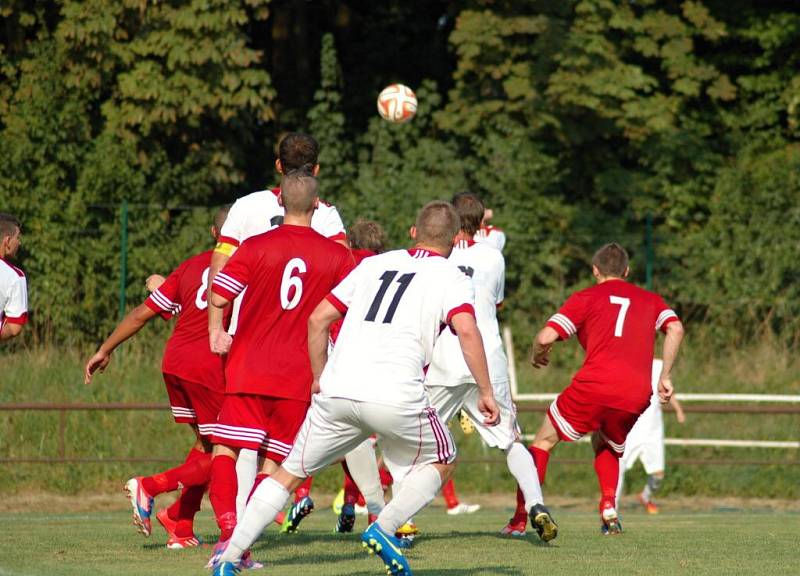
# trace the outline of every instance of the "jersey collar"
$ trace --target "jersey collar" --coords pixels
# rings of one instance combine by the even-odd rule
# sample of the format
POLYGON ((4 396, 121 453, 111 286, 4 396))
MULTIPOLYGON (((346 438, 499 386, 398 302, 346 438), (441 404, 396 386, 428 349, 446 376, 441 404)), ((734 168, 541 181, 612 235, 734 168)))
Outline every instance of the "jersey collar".
POLYGON ((413 248, 406 250, 412 258, 416 258, 437 257, 443 257, 442 255, 434 251, 423 249, 417 248, 413 248))

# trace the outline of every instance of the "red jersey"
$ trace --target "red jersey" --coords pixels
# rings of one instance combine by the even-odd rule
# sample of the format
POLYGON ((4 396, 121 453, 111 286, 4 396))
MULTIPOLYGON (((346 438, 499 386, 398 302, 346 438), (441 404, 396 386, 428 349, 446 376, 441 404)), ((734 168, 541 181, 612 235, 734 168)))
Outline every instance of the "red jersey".
POLYGON ((307 227, 284 224, 268 232, 248 239, 234 254, 214 279, 211 290, 231 301, 247 288, 242 298, 237 329, 226 364, 227 393, 257 394, 280 398, 308 401, 313 380, 307 347, 307 321, 315 307, 354 267, 353 257, 348 249, 307 227))
POLYGON ((649 403, 652 390, 650 381, 656 330, 664 331, 669 323, 679 320, 677 316, 664 302, 660 296, 622 280, 613 279, 580 291, 571 296, 556 314, 546 324, 558 332, 561 339, 567 339, 577 333, 578 340, 586 352, 583 366, 574 376, 572 386, 588 395, 595 404, 632 412, 641 412, 649 403))
POLYGON ((224 392, 225 386, 222 358, 211 352, 208 340, 208 326, 206 293, 212 249, 187 259, 169 275, 163 284, 148 297, 144 304, 167 320, 174 316, 178 317, 177 325, 165 348, 162 364, 162 372, 176 376, 184 380, 202 385, 219 392, 224 392))
MULTIPOLYGON (((376 253, 365 249, 350 249, 356 266, 365 259, 376 255, 376 253)), ((343 318, 336 321, 331 325, 329 330, 331 343, 335 344, 342 326, 344 320, 343 318)))

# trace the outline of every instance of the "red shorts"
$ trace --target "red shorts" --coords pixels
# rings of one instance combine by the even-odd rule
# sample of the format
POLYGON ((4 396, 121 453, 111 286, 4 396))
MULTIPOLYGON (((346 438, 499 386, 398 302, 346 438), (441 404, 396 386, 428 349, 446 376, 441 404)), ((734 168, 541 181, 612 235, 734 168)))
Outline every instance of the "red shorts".
POLYGON ((575 391, 574 386, 568 386, 553 402, 548 410, 548 417, 557 431, 560 438, 565 441, 576 441, 588 433, 598 431, 617 455, 622 457, 625 447, 625 439, 641 414, 629 412, 592 403, 585 395, 575 391))
POLYGON ((196 383, 187 381, 171 374, 164 373, 163 377, 167 390, 173 416, 177 423, 197 424, 201 435, 211 435, 224 399, 224 394, 196 383))
POLYGON ((212 439, 213 443, 227 446, 257 450, 263 455, 279 464, 288 456, 297 434, 303 422, 310 403, 303 401, 248 394, 226 394, 224 402, 219 414, 212 439))

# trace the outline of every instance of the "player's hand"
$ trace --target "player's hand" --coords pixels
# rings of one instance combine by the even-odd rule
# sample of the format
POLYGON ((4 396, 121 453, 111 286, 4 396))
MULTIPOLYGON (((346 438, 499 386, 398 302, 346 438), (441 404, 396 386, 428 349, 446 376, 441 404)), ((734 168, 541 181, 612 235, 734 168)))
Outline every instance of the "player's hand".
POLYGON ((165 279, 162 275, 154 274, 148 277, 145 282, 146 287, 149 292, 153 292, 159 288, 165 281, 165 279))
POLYGON ((314 379, 312 383, 311 389, 311 393, 312 395, 320 392, 320 384, 318 379, 314 379))
POLYGON ((85 367, 84 382, 87 385, 91 384, 94 373, 97 371, 103 372, 109 363, 111 358, 110 355, 102 351, 97 351, 90 359, 85 367))
POLYGON ((679 424, 684 424, 686 420, 684 412, 682 410, 676 412, 676 418, 679 424))
POLYGON ((500 423, 500 412, 492 393, 485 395, 481 394, 478 401, 478 409, 485 416, 483 423, 487 426, 494 426, 500 423))
POLYGON ((671 381, 671 378, 667 376, 668 377, 661 376, 659 380, 658 389, 658 393, 661 404, 665 404, 669 402, 673 395, 674 391, 671 381))
POLYGON ((530 363, 537 369, 547 366, 549 363, 549 355, 552 345, 542 347, 534 343, 531 348, 530 363))
POLYGON ((214 330, 209 334, 210 348, 212 353, 220 355, 224 355, 229 352, 232 342, 232 336, 225 331, 220 329, 221 330, 214 330))

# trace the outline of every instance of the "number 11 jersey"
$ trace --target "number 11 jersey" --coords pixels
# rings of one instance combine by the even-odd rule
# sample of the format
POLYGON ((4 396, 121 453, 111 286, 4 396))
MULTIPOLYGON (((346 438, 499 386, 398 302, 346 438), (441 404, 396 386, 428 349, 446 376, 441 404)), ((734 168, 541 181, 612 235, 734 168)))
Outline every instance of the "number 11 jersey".
POLYGON ((365 259, 327 298, 345 317, 336 345, 320 379, 321 393, 326 396, 398 406, 427 404, 427 397, 423 386, 424 372, 431 360, 435 342, 455 314, 465 312, 474 315, 474 294, 471 280, 451 262, 436 253, 420 249, 392 251, 365 259))
POLYGON ((237 331, 228 356, 225 371, 227 393, 254 394, 305 401, 309 401, 312 377, 307 345, 307 323, 310 315, 319 303, 354 267, 354 260, 349 250, 308 227, 283 224, 277 228, 249 239, 238 249, 214 279, 211 290, 231 301, 247 288, 240 307, 237 331))

